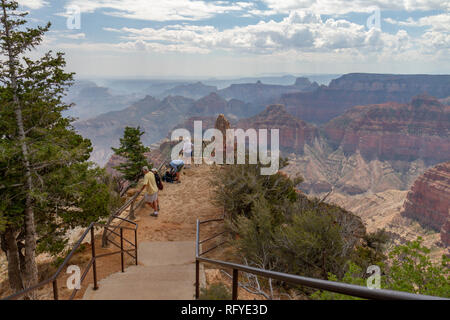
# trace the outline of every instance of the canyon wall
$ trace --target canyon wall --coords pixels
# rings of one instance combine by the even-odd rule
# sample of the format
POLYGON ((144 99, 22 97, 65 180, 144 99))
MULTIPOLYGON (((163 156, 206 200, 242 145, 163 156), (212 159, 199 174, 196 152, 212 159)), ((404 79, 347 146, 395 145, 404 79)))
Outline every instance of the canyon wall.
POLYGON ((450 246, 450 227, 449 229, 450 219, 450 162, 445 162, 434 167, 428 170, 416 180, 411 189, 408 193, 407 198, 403 206, 402 215, 416 220, 422 225, 433 229, 437 231, 441 231, 441 238, 443 243, 450 246))
MULTIPOLYGON (((239 120, 236 125, 236 128, 240 128, 246 130, 252 128, 257 130, 260 129, 279 129, 279 135, 280 149, 289 152, 301 154, 303 153, 305 144, 311 144, 317 136, 318 132, 316 127, 294 117, 287 112, 285 107, 281 105, 270 105, 261 113, 253 117, 239 120)), ((267 140, 270 144, 270 139, 267 140)))
POLYGON ((302 119, 308 122, 321 123, 325 123, 342 114, 351 107, 362 105, 379 104, 388 102, 407 103, 415 96, 426 93, 437 98, 447 98, 450 94, 450 76, 446 75, 406 75, 360 74, 348 74, 332 81, 329 86, 322 86, 313 92, 287 93, 281 96, 279 103, 285 105, 289 113, 302 119))
POLYGON ((328 141, 333 148, 341 147, 346 154, 352 154, 359 151, 363 157, 367 159, 398 160, 413 161, 417 159, 423 159, 431 164, 435 164, 450 159, 450 107, 442 104, 436 99, 429 96, 422 95, 414 98, 409 104, 390 103, 360 107, 355 107, 349 110, 345 114, 330 121, 324 128, 325 135, 328 141))

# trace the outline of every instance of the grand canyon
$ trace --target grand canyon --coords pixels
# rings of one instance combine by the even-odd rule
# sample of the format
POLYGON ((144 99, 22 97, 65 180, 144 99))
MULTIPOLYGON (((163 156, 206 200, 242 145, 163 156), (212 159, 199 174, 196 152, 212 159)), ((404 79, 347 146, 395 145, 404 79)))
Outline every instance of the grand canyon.
POLYGON ((297 187, 311 196, 326 197, 326 201, 338 204, 361 216, 369 229, 386 228, 397 242, 412 240, 415 235, 426 235, 429 229, 442 236, 428 236, 427 241, 434 246, 448 246, 449 179, 433 173, 449 166, 439 164, 450 160, 450 76, 358 74, 347 74, 333 80, 327 85, 319 85, 303 77, 295 78, 292 84, 265 84, 259 80, 255 83, 236 83, 222 89, 199 82, 188 84, 176 84, 154 98, 149 95, 125 109, 104 114, 76 123, 76 129, 92 140, 94 145, 93 160, 111 169, 119 160, 111 156, 110 147, 116 145, 124 127, 128 125, 139 125, 146 133, 142 140, 154 150, 147 155, 156 163, 161 163, 160 141, 167 141, 173 129, 185 128, 193 132, 193 121, 202 120, 204 130, 213 127, 218 115, 223 114, 233 128, 280 129, 280 147, 284 156, 288 157, 289 165, 282 170, 292 177, 301 175, 305 181, 297 187))

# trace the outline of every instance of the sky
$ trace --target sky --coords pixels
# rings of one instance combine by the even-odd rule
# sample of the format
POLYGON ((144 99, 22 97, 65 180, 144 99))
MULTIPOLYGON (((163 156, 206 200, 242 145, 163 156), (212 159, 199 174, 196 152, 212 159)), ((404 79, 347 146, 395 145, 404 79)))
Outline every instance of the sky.
POLYGON ((450 74, 450 1, 440 0, 278 0, 235 1, 173 0, 19 0, 22 9, 30 12, 28 18, 31 25, 42 25, 50 20, 52 27, 35 55, 51 50, 66 52, 67 70, 76 72, 78 78, 210 78, 286 74, 340 74, 354 72, 394 73, 413 74, 450 74))

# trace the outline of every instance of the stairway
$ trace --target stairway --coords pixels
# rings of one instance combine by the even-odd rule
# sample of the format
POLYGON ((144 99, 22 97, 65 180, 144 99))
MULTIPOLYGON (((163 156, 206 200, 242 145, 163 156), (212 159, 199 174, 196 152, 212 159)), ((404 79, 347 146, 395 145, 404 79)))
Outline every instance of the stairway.
POLYGON ((187 241, 141 242, 138 248, 138 254, 139 266, 129 266, 124 273, 121 272, 113 274, 98 282, 99 289, 94 291, 92 285, 89 286, 84 295, 83 300, 189 300, 194 298, 195 286, 195 242, 187 241))

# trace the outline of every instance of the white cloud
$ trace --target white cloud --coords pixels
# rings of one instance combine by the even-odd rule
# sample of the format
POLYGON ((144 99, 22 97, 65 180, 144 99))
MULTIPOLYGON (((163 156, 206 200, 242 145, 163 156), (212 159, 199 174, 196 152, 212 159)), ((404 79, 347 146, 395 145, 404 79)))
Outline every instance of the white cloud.
POLYGON ((426 54, 434 54, 437 50, 450 55, 450 15, 445 14, 436 15, 423 17, 416 20, 411 17, 403 21, 399 21, 388 18, 384 20, 391 24, 412 28, 413 27, 426 27, 426 31, 420 36, 415 39, 419 51, 426 54))
POLYGON ((77 40, 84 39, 86 38, 86 34, 84 33, 76 33, 74 34, 67 34, 66 33, 65 38, 77 40))
POLYGON ((433 30, 441 30, 449 32, 450 30, 450 14, 438 14, 440 15, 429 16, 423 17, 415 20, 411 17, 404 21, 399 21, 389 18, 384 19, 387 23, 408 27, 429 27, 433 30))
POLYGON ((32 9, 39 9, 48 4, 48 2, 44 0, 18 0, 18 3, 23 6, 32 9))
POLYGON ((121 39, 127 42, 137 42, 156 43, 161 46, 168 45, 169 50, 195 47, 201 49, 205 52, 210 52, 216 50, 223 50, 262 54, 272 54, 278 52, 284 52, 292 49, 302 52, 338 51, 343 49, 363 51, 385 50, 389 48, 397 50, 405 48, 404 40, 407 35, 406 30, 394 35, 390 35, 375 29, 368 30, 364 26, 341 19, 328 19, 323 21, 319 14, 303 11, 292 11, 289 16, 278 22, 271 20, 267 22, 261 21, 257 24, 220 30, 212 26, 195 26, 183 24, 171 25, 160 28, 124 28, 120 29, 106 28, 105 30, 122 34, 121 39))
POLYGON ((103 13, 114 16, 133 19, 158 21, 185 20, 191 21, 211 18, 218 14, 233 12, 239 12, 250 9, 254 4, 247 2, 237 2, 219 1, 187 0, 172 0, 168 1, 156 0, 71 0, 67 6, 78 6, 82 12, 86 12, 90 13, 103 8, 103 13))
POLYGON ((279 13, 287 13, 292 10, 307 9, 319 14, 334 15, 338 15, 353 12, 370 12, 377 8, 381 10, 419 11, 434 10, 439 10, 450 11, 450 1, 440 0, 362 0, 284 0, 262 0, 268 7, 271 11, 279 13))

